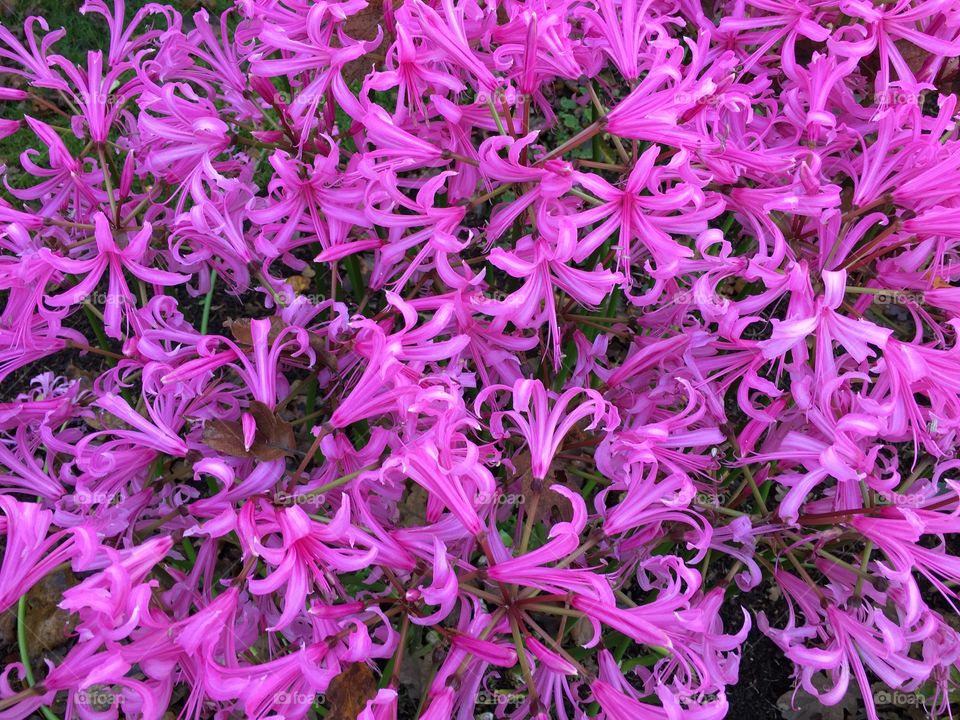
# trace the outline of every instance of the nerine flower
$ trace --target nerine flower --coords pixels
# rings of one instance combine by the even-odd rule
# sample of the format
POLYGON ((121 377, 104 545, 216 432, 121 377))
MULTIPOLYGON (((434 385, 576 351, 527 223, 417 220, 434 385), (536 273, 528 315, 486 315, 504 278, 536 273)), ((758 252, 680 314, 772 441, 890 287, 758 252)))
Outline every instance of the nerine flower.
POLYGON ((551 396, 539 380, 518 380, 512 388, 494 385, 487 388, 478 396, 475 406, 477 412, 490 395, 502 390, 510 393, 512 410, 494 410, 491 419, 491 428, 500 435, 510 432, 506 428, 512 426, 526 441, 530 453, 531 473, 534 478, 543 481, 547 476, 554 456, 560 448, 564 438, 582 419, 591 418, 587 431, 600 427, 602 422, 604 430, 612 430, 619 421, 616 409, 608 405, 598 393, 588 389, 583 390, 569 389, 552 400, 551 396), (569 406, 581 394, 587 399, 580 402, 571 410, 569 406))
POLYGON ((132 304, 133 297, 124 275, 124 269, 143 281, 161 286, 173 286, 184 282, 189 278, 185 275, 155 268, 145 264, 149 255, 148 251, 153 228, 148 222, 130 238, 129 234, 124 246, 119 245, 104 213, 97 213, 94 218, 96 244, 94 257, 79 259, 57 255, 47 250, 41 250, 42 257, 47 263, 61 272, 82 275, 83 279, 64 292, 46 297, 46 302, 53 307, 63 307, 79 304, 92 295, 104 274, 108 274, 108 285, 104 313, 104 330, 110 337, 122 338, 122 321, 125 315, 124 310, 132 304))
POLYGON ((960 568, 949 537, 957 530, 958 326, 960 135, 955 78, 960 47, 956 9, 950 2, 603 0, 319 2, 239 0, 218 12, 88 0, 81 9, 102 33, 79 37, 34 17, 0 35, 0 137, 22 149, 0 164, 0 488, 0 609, 28 609, 37 585, 66 586, 58 603, 74 631, 65 651, 49 653, 20 629, 23 660, 0 667, 0 719, 63 712, 72 717, 354 717, 391 720, 418 704, 420 717, 472 719, 492 696, 503 718, 717 718, 736 713, 749 684, 740 671, 754 617, 788 664, 784 677, 828 705, 849 696, 852 678, 875 719, 878 682, 894 691, 925 693, 930 714, 948 714, 960 652, 952 617, 960 568))

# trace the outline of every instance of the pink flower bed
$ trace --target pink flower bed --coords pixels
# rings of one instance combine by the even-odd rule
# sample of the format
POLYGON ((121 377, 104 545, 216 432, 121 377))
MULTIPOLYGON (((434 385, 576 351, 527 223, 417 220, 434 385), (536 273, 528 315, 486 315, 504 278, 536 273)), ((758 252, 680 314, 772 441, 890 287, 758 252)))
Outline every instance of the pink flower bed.
POLYGON ((122 1, 88 0, 81 11, 101 24, 103 41, 78 62, 59 54, 65 32, 38 18, 0 30, 0 136, 28 149, 2 159, 0 373, 7 402, 0 405, 0 610, 16 616, 17 642, 0 681, 0 718, 329 718, 705 720, 727 716, 754 638, 766 636, 795 669, 786 682, 826 706, 854 701, 873 720, 890 701, 947 714, 960 668, 956 611, 960 400, 960 140, 956 122, 960 11, 947 0, 717 0, 401 0, 384 3, 241 0, 221 15, 157 4, 126 13, 122 1), (64 630, 52 648, 31 630, 37 589, 58 585, 50 610, 64 630))

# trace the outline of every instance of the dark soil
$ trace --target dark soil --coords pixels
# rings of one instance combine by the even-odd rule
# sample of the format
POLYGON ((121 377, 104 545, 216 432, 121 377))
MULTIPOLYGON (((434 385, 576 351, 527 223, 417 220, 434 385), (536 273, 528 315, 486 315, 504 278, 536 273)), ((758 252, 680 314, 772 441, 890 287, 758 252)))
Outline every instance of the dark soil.
POLYGON ((756 612, 764 611, 773 625, 778 624, 785 609, 784 603, 772 601, 768 593, 767 586, 764 584, 748 593, 735 594, 728 598, 721 612, 727 632, 735 632, 743 622, 741 605, 751 613, 753 625, 741 653, 739 683, 727 688, 727 698, 730 708, 728 717, 734 720, 784 720, 777 703, 779 698, 793 688, 792 665, 774 643, 756 628, 756 612))
MULTIPOLYGON (((68 348, 30 363, 11 373, 0 385, 0 402, 12 402, 17 396, 30 390, 32 380, 43 373, 49 372, 72 379, 86 380, 88 386, 98 376, 110 369, 112 361, 104 356, 72 348, 68 348)), ((208 333, 230 335, 226 327, 227 321, 245 318, 267 317, 275 312, 264 307, 261 294, 250 291, 241 296, 234 295, 224 290, 221 280, 214 293, 209 316, 208 333)), ((190 297, 183 286, 168 288, 168 293, 177 299, 179 310, 187 321, 199 328, 202 315, 203 297, 190 297)), ((85 315, 80 309, 63 320, 63 325, 77 330, 83 334, 92 347, 98 347, 97 339, 85 315)), ((112 341, 107 350, 114 353, 121 353, 120 342, 112 341)))

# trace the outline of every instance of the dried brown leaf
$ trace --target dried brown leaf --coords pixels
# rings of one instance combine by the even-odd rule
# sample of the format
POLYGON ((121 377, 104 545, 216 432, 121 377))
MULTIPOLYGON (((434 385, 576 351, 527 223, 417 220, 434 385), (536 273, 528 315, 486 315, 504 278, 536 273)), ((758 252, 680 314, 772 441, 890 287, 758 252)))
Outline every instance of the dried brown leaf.
MULTIPOLYGON (((26 601, 25 625, 30 657, 35 660, 69 643, 76 620, 67 612, 59 608, 59 604, 63 599, 63 593, 77 582, 71 571, 68 569, 58 570, 46 576, 27 592, 26 601)), ((16 645, 16 606, 3 614, 2 632, 0 638, 4 641, 16 645)))
MULTIPOLYGON (((820 700, 801 688, 795 692, 791 690, 785 693, 778 699, 777 705, 784 720, 845 720, 846 716, 855 717, 859 702, 859 689, 855 684, 851 684, 847 693, 838 704, 831 706, 824 706, 820 700)), ((813 684, 819 691, 824 691, 831 686, 822 672, 813 677, 813 684)))
POLYGON ((203 441, 210 447, 218 452, 237 457, 247 457, 251 455, 244 446, 241 422, 235 421, 228 421, 216 419, 205 422, 203 433, 203 441))
POLYGON ((348 84, 361 81, 371 70, 374 65, 379 66, 384 60, 386 56, 386 50, 391 43, 384 25, 384 0, 368 0, 368 6, 363 10, 347 19, 345 23, 345 31, 348 36, 356 40, 372 41, 376 39, 378 31, 382 27, 384 35, 378 47, 372 51, 346 64, 343 68, 342 74, 348 84))
POLYGON ((516 470, 522 476, 521 487, 521 492, 525 509, 529 511, 533 506, 533 499, 538 496, 535 523, 548 522, 554 516, 563 521, 569 522, 572 518, 572 508, 569 500, 561 494, 551 489, 552 485, 559 484, 579 492, 581 484, 576 476, 571 477, 564 473, 551 470, 547 478, 541 482, 535 482, 530 472, 531 465, 529 452, 525 452, 514 460, 516 470))
POLYGON ((902 39, 898 39, 893 42, 910 69, 913 73, 917 73, 922 69, 927 59, 931 56, 929 52, 907 40, 902 39))
MULTIPOLYGON (((239 344, 252 346, 252 336, 250 327, 251 319, 246 318, 224 321, 224 325, 239 344)), ((307 329, 308 341, 318 360, 331 370, 337 370, 337 362, 335 357, 327 350, 323 339, 307 329)), ((270 319, 271 326, 268 335, 268 340, 272 343, 287 326, 282 319, 273 315, 270 319)))
POLYGON ((422 486, 410 480, 406 486, 406 490, 398 506, 399 515, 398 526, 407 528, 412 527, 418 527, 427 524, 426 515, 427 504, 429 497, 428 493, 422 486))
POLYGON ((260 401, 253 401, 249 410, 256 423, 256 431, 253 443, 248 451, 244 445, 242 422, 216 419, 206 422, 202 438, 213 450, 236 457, 254 457, 259 460, 264 461, 279 459, 290 453, 295 446, 296 440, 291 424, 278 417, 274 411, 260 401))
MULTIPOLYGON (((238 343, 245 345, 252 345, 251 318, 242 318, 225 320, 224 324, 238 343)), ((276 339, 286 326, 282 319, 276 316, 269 317, 270 323, 270 330, 268 335, 268 339, 271 343, 276 339)))
POLYGON ((282 457, 295 447, 296 443, 295 435, 291 424, 278 417, 274 411, 260 401, 252 401, 250 411, 256 421, 257 431, 251 451, 261 460, 282 457), (267 459, 266 455, 275 455, 267 459))
POLYGON ((368 701, 376 695, 378 690, 377 681, 369 667, 364 662, 356 662, 347 666, 343 672, 333 678, 326 692, 326 697, 330 710, 326 720, 355 720, 359 714, 363 712, 368 701))
POLYGON ((347 35, 356 40, 372 40, 376 38, 379 28, 383 22, 384 16, 383 8, 384 0, 369 0, 366 8, 346 19, 345 24, 345 30, 347 35))

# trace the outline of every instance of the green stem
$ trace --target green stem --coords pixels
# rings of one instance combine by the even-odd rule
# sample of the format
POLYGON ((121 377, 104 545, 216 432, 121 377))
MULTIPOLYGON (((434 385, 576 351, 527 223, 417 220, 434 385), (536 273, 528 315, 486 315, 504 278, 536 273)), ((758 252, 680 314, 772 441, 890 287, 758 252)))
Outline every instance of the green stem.
POLYGON ((571 194, 581 198, 593 205, 597 206, 605 204, 604 201, 577 188, 571 188, 570 192, 571 194))
POLYGON ((111 171, 106 158, 103 146, 102 144, 97 146, 97 152, 103 175, 103 177, 111 210, 111 219, 114 224, 119 224, 119 219, 114 191, 110 175, 111 171))
POLYGON ((338 478, 324 485, 301 496, 301 501, 312 499, 324 494, 330 490, 335 489, 348 483, 364 472, 374 469, 377 464, 371 464, 344 476, 338 478))
POLYGON ((115 367, 118 361, 112 356, 117 355, 109 350, 110 343, 103 329, 102 323, 98 323, 94 309, 89 303, 85 302, 83 305, 84 310, 90 325, 97 339, 98 344, 105 354, 110 364, 115 367))
POLYGON ((359 302, 364 292, 365 287, 359 261, 356 255, 348 255, 344 260, 346 267, 348 277, 350 281, 353 297, 359 302))
POLYGON ((487 99, 487 103, 498 130, 499 134, 504 135, 508 134, 498 111, 493 101, 492 97, 487 99))
POLYGON ((520 628, 515 615, 511 614, 509 618, 513 639, 521 669, 522 676, 527 684, 527 690, 532 710, 536 713, 538 711, 540 703, 537 690, 533 678, 526 652, 525 645, 521 636, 520 628))
MULTIPOLYGON (((28 685, 32 688, 36 685, 29 654, 29 650, 26 635, 25 613, 26 607, 26 593, 19 598, 17 609, 17 635, 20 658, 28 685)), ((60 720, 57 716, 45 706, 38 708, 47 720, 60 720)))
POLYGON ((197 559, 196 552, 194 548, 192 543, 189 538, 183 538, 182 544, 185 554, 191 565, 191 566, 195 564, 197 559))
POLYGON ((867 569, 870 561, 874 546, 873 541, 868 540, 864 549, 860 565, 860 572, 857 579, 854 594, 854 598, 860 598, 862 594, 863 585, 867 569))
POLYGON ((204 298, 202 309, 202 314, 200 328, 200 334, 206 335, 208 327, 213 294, 214 292, 218 274, 216 269, 212 269, 210 273, 210 286, 207 293, 204 298))
POLYGON ((594 121, 571 138, 547 153, 537 164, 538 166, 551 159, 562 155, 573 150, 591 139, 603 130, 603 121, 594 121))

